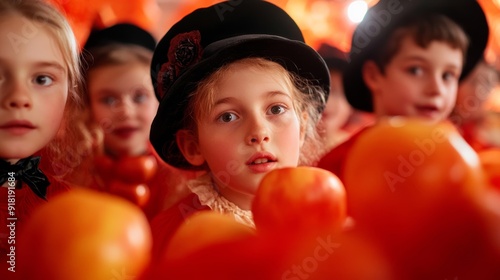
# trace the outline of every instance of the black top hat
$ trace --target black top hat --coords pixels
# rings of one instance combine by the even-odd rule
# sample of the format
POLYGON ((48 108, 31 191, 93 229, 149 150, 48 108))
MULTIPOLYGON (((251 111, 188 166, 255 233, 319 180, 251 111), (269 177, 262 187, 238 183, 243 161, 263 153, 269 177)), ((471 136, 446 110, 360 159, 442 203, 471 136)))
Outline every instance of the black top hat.
POLYGON ((318 49, 318 53, 322 56, 330 70, 336 70, 343 71, 347 68, 348 64, 348 62, 347 58, 348 54, 342 51, 336 47, 327 43, 322 43, 318 49))
POLYGON ((177 22, 161 39, 154 53, 151 68, 151 74, 156 95, 160 102, 157 114, 152 124, 150 138, 152 145, 165 162, 178 168, 195 169, 183 157, 177 146, 175 134, 182 126, 181 122, 188 103, 189 94, 195 90, 198 82, 225 64, 247 57, 263 57, 275 61, 291 71, 322 87, 326 98, 330 85, 328 69, 324 61, 316 51, 304 43, 304 39, 298 26, 286 12, 273 4, 264 1, 244 0, 222 2, 205 8, 197 9, 177 22))
POLYGON ((401 22, 408 19, 435 13, 447 16, 459 25, 469 37, 470 44, 463 67, 461 78, 469 74, 475 65, 482 56, 488 41, 489 29, 485 15, 479 3, 475 0, 380 0, 377 4, 370 8, 363 20, 357 27, 353 34, 350 55, 350 64, 343 78, 345 94, 348 101, 354 108, 369 112, 373 111, 372 97, 369 90, 363 80, 361 71, 363 63, 374 55, 385 42, 394 29, 400 26, 401 22))
POLYGON ((141 46, 152 51, 154 51, 156 44, 156 40, 150 33, 143 29, 133 24, 127 23, 121 23, 102 29, 93 29, 90 34, 83 48, 89 50, 109 44, 119 43, 120 44, 129 44, 141 46))

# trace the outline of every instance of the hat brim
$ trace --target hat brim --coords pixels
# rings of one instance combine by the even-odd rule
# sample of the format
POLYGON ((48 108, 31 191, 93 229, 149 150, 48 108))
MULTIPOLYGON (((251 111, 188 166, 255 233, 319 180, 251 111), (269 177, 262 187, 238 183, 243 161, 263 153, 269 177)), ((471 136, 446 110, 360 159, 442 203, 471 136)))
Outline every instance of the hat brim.
POLYGON ((135 45, 140 46, 154 52, 156 44, 156 39, 147 31, 136 25, 128 23, 120 23, 100 30, 92 30, 84 45, 83 49, 90 50, 112 44, 118 44, 135 45))
MULTIPOLYGON (((404 3, 403 9, 399 14, 393 15, 393 17, 387 26, 381 27, 380 32, 374 37, 370 38, 369 43, 361 48, 356 48, 354 42, 359 34, 361 26, 357 28, 353 35, 353 42, 351 50, 349 67, 344 73, 343 80, 345 95, 349 103, 356 109, 368 112, 373 112, 373 103, 372 96, 362 77, 362 68, 365 61, 370 58, 387 37, 398 25, 401 21, 411 17, 416 17, 426 14, 438 13, 448 17, 461 26, 469 38, 469 46, 461 75, 461 79, 467 76, 482 57, 488 41, 489 33, 489 29, 486 17, 480 5, 476 0, 439 1, 421 1, 412 1, 404 3)), ((363 22, 377 22, 369 13, 363 22)))
MULTIPOLYGON (((202 80, 224 65, 244 58, 255 57, 262 57, 278 63, 286 69, 303 77, 322 87, 327 99, 329 91, 329 71, 324 61, 315 50, 300 41, 290 40, 279 36, 258 34, 260 35, 244 35, 218 41, 206 47, 200 62, 183 73, 178 78, 165 94, 160 103, 157 114, 154 119, 151 128, 150 141, 163 160, 172 166, 184 169, 200 169, 185 160, 176 143, 176 132, 182 128, 181 122, 188 104, 187 96, 195 90, 198 82, 202 80)), ((324 108, 318 108, 320 112, 324 108)))

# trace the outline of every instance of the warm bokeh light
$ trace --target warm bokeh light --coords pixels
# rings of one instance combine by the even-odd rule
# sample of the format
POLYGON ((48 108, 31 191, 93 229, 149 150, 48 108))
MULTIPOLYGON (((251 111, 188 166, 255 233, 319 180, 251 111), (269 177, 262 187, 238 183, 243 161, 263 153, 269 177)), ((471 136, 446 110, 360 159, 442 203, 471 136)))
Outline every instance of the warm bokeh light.
POLYGON ((361 0, 357 0, 359 1, 355 1, 350 4, 349 4, 347 12, 348 13, 348 17, 352 22, 357 23, 361 22, 365 15, 367 11, 368 7, 367 3, 361 0))
POLYGON ((500 112, 500 86, 496 86, 492 91, 486 102, 486 109, 490 111, 500 112))

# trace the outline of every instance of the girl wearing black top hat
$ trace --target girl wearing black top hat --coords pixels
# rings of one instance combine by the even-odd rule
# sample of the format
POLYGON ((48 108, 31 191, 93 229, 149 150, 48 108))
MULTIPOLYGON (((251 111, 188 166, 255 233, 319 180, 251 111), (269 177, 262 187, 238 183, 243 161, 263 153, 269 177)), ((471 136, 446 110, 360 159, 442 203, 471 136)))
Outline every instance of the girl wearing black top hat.
POLYGON ((253 197, 260 181, 268 171, 278 168, 313 164, 322 152, 321 141, 316 128, 328 94, 330 85, 328 68, 319 54, 305 43, 301 31, 288 14, 273 4, 263 1, 243 1, 235 5, 225 2, 196 10, 179 21, 168 31, 159 43, 154 53, 151 72, 156 95, 161 102, 151 130, 151 142, 163 160, 176 167, 188 170, 204 170, 207 174, 186 183, 192 193, 180 202, 156 217, 152 223, 155 254, 160 254, 179 225, 188 216, 197 211, 209 210, 227 214, 243 224, 254 227, 250 209, 253 197))

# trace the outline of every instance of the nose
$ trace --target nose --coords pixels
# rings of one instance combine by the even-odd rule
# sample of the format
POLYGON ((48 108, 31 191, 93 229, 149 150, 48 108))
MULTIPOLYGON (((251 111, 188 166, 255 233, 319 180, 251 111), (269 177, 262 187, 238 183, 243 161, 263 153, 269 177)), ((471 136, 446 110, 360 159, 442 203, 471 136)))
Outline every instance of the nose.
POLYGON ((246 141, 248 145, 260 144, 264 142, 268 142, 270 139, 269 130, 267 126, 266 125, 265 120, 262 120, 258 118, 254 118, 250 123, 250 128, 247 137, 246 141))
POLYGON ((445 88, 442 76, 441 74, 434 74, 436 75, 432 76, 428 84, 427 95, 430 96, 436 96, 443 95, 445 92, 445 88))
POLYGON ((134 108, 133 104, 127 100, 122 100, 122 102, 120 102, 120 104, 117 109, 120 119, 126 119, 132 117, 132 116, 134 113, 134 108))
POLYGON ((2 99, 2 104, 4 108, 18 109, 23 108, 32 108, 32 99, 29 90, 26 85, 20 82, 14 81, 11 85, 1 91, 5 90, 6 94, 3 100, 2 99))

